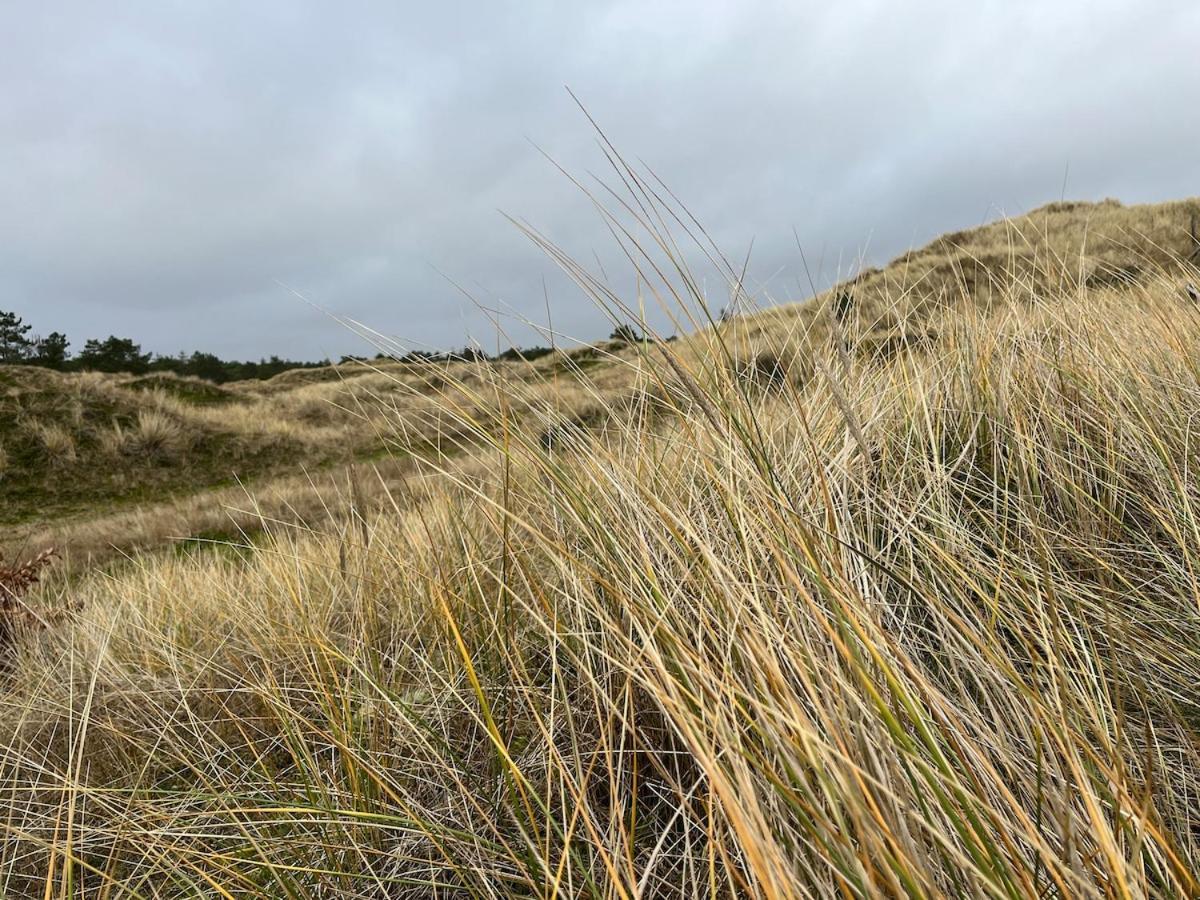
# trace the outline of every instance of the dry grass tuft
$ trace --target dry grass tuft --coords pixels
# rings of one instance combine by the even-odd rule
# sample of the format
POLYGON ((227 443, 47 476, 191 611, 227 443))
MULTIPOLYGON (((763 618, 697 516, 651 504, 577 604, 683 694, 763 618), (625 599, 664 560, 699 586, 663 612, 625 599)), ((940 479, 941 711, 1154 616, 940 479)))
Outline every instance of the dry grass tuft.
POLYGON ((127 436, 126 445, 132 452, 149 456, 167 456, 179 450, 181 444, 183 432, 178 422, 164 412, 157 410, 144 410, 139 412, 136 426, 127 436))
POLYGON ((137 419, 132 426, 124 427, 117 421, 109 428, 97 434, 96 441, 103 455, 110 457, 130 456, 143 458, 147 460, 172 456, 181 449, 185 434, 178 422, 160 409, 144 409, 138 412, 137 419))
POLYGON ((61 467, 75 462, 77 457, 75 436, 71 430, 57 423, 32 420, 25 424, 26 430, 37 440, 45 454, 46 461, 50 466, 61 467))
POLYGON ((114 422, 110 428, 103 431, 96 437, 102 454, 111 458, 124 456, 140 458, 144 460, 161 460, 172 456, 182 449, 184 431, 178 421, 160 409, 139 410, 134 426, 124 427, 118 422, 114 422))

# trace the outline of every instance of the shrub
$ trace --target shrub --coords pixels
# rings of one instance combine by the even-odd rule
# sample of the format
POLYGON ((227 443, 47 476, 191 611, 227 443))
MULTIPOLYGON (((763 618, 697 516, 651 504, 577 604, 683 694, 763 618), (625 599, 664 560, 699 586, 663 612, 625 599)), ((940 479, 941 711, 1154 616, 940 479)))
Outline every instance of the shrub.
POLYGON ((626 323, 617 326, 610 335, 610 340, 622 344, 633 344, 641 342, 643 339, 637 329, 631 324, 626 323))
POLYGON ((555 351, 552 347, 538 346, 527 348, 513 347, 499 354, 494 358, 498 361, 521 361, 530 362, 550 354, 555 351))
POLYGON ((783 354, 772 351, 762 351, 749 360, 736 363, 736 372, 739 378, 763 390, 779 390, 786 384, 790 366, 790 362, 783 354))
POLYGON ((8 565, 0 556, 0 651, 8 650, 18 627, 23 623, 29 621, 40 623, 39 619, 30 615, 22 599, 39 581, 43 569, 48 566, 55 554, 55 550, 49 547, 32 559, 20 564, 8 565))

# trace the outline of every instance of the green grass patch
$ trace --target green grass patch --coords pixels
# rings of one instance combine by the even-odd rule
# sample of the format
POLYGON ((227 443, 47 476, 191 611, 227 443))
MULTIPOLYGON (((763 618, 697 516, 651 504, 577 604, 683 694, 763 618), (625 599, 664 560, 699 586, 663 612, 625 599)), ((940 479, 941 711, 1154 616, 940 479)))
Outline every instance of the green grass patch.
POLYGON ((137 391, 145 391, 160 390, 175 398, 187 403, 200 406, 219 405, 238 401, 236 395, 218 385, 197 379, 185 379, 167 375, 156 374, 138 378, 125 383, 123 387, 137 391))

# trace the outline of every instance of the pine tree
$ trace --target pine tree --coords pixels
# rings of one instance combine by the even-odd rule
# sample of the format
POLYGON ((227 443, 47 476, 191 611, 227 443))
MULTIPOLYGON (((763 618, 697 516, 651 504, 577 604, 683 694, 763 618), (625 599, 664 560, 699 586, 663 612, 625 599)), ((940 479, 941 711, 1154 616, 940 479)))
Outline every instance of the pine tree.
POLYGON ((634 326, 630 324, 620 324, 610 335, 610 340, 627 344, 633 344, 643 341, 642 337, 634 326))
POLYGON ((33 344, 27 335, 31 328, 30 324, 25 324, 19 316, 12 312, 0 311, 0 363, 21 363, 27 361, 31 354, 33 344))
POLYGON ((111 336, 102 341, 97 339, 89 339, 78 357, 78 361, 83 369, 110 372, 126 372, 136 374, 144 373, 148 369, 151 357, 151 353, 142 353, 140 346, 131 339, 111 336))
POLYGON ((35 364, 59 370, 64 368, 68 355, 67 350, 69 342, 65 334, 58 332, 51 332, 47 337, 36 339, 32 360, 35 364))

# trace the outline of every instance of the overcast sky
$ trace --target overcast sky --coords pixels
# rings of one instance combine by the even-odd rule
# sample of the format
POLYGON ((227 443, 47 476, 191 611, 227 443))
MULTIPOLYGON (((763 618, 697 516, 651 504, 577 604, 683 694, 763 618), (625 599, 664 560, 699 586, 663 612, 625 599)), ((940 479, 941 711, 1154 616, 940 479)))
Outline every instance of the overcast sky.
MULTIPOLYGON (((362 341, 279 285, 291 286, 334 314, 354 317, 416 346, 496 345, 494 327, 446 278, 465 286, 482 303, 545 322, 544 277, 555 329, 582 339, 601 337, 611 326, 500 213, 526 218, 580 259, 617 260, 595 210, 536 148, 577 174, 601 170, 595 135, 563 87, 571 87, 622 152, 653 167, 731 256, 742 258, 753 239, 752 274, 777 301, 805 296, 793 229, 827 276, 863 253, 877 263, 939 234, 1056 199, 1069 198, 1154 201, 1200 194, 1200 5, 1193 2, 831 2, 810 3, 492 2, 89 2, 5 3, 0 15, 0 309, 15 309, 40 332, 66 331, 77 351, 87 336, 129 335, 159 353, 201 348, 229 356, 315 358, 365 350, 362 341)), ((536 333, 509 323, 518 343, 536 343, 536 333)))

